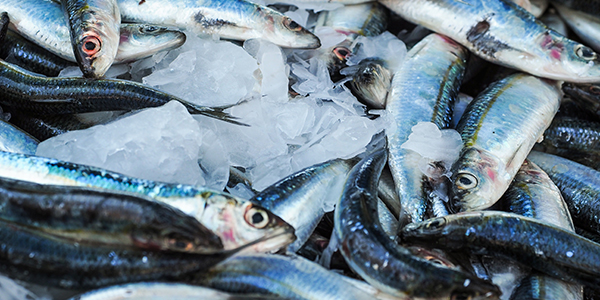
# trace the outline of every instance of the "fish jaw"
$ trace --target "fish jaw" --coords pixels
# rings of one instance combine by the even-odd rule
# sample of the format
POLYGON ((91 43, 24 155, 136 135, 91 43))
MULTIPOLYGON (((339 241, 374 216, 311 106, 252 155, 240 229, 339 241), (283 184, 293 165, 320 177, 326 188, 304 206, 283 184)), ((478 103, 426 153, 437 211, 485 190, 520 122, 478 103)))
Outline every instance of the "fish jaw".
POLYGON ((501 196, 508 187, 511 177, 506 171, 504 166, 498 158, 484 150, 473 148, 466 148, 462 153, 459 159, 453 166, 451 171, 452 175, 451 179, 453 183, 450 191, 451 207, 453 211, 458 212, 481 210, 491 207, 501 196))
POLYGON ((186 37, 183 32, 176 30, 171 30, 167 27, 145 24, 122 24, 120 34, 120 42, 117 53, 114 60, 115 63, 123 63, 133 61, 150 56, 158 52, 173 49, 181 46, 186 42, 186 37))

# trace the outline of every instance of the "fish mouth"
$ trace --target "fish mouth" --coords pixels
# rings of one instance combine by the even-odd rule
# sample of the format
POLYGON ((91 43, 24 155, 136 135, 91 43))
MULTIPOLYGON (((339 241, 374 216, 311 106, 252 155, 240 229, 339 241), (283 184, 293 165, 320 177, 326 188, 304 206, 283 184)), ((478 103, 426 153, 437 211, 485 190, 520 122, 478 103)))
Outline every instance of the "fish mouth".
POLYGON ((282 228, 274 230, 271 235, 261 238, 251 243, 253 245, 244 249, 239 253, 261 253, 276 252, 282 248, 290 244, 296 240, 295 231, 292 227, 287 228, 282 228))

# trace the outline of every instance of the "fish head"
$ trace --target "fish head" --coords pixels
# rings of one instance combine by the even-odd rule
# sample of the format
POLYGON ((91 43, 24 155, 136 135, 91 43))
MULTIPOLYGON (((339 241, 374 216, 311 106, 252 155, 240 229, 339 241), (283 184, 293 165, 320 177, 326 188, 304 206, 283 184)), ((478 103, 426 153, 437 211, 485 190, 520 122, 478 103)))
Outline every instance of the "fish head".
POLYGON ((247 247, 244 251, 259 252, 263 252, 276 251, 286 246, 295 240, 294 228, 277 216, 266 209, 262 207, 245 200, 239 199, 233 196, 220 193, 213 195, 207 199, 207 203, 203 213, 203 223, 210 222, 210 227, 221 239, 225 250, 235 249, 244 245, 252 243, 252 247, 247 247))
POLYGON ((532 66, 537 65, 539 67, 537 76, 559 80, 586 83, 600 82, 600 56, 590 48, 582 44, 567 38, 552 30, 547 30, 536 38, 536 42, 539 46, 534 53, 527 53, 515 54, 535 59, 531 61, 532 66))
POLYGON ((500 188, 506 181, 504 168, 497 157, 486 151, 474 148, 466 148, 462 152, 457 162, 454 163, 451 170, 452 175, 451 178, 452 184, 449 191, 450 207, 454 212, 459 212, 477 210, 482 210, 490 207, 499 199, 507 186, 500 188))
POLYGON ((580 105, 587 107, 593 110, 597 113, 600 111, 600 83, 589 83, 585 84, 573 83, 565 83, 563 86, 563 91, 567 94, 571 96, 575 102, 580 103, 580 105))
POLYGON ((392 73, 385 67, 385 63, 383 61, 375 59, 368 59, 362 61, 356 73, 353 77, 351 84, 352 89, 357 95, 361 102, 372 108, 381 109, 385 108, 386 97, 390 88, 392 77, 392 73))
POLYGON ((273 26, 265 27, 264 38, 282 47, 304 49, 315 49, 320 47, 321 43, 318 37, 287 16, 283 15, 277 17, 273 16, 273 26))
POLYGON ((73 44, 75 57, 84 76, 90 78, 101 78, 112 64, 118 49, 118 42, 119 36, 118 32, 114 33, 109 32, 108 34, 94 28, 87 28, 79 37, 79 39, 73 44), (115 43, 108 42, 112 39, 118 41, 115 43))
POLYGON ((176 48, 184 44, 186 40, 185 34, 180 31, 161 26, 148 24, 122 24, 120 32, 120 44, 115 58, 115 62, 128 62, 150 56, 160 51, 168 50, 176 48))

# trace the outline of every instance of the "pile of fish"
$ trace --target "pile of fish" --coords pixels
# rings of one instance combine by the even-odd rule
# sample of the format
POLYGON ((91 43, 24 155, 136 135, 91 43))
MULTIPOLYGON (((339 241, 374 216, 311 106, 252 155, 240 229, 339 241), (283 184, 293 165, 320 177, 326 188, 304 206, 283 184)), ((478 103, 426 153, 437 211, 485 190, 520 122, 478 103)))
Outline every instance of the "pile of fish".
MULTIPOLYGON (((600 285, 600 56, 600 1, 418 0, 284 0, 273 2, 190 0, 0 0, 0 243, 0 299, 594 299, 600 285), (344 118, 380 124, 369 127, 369 136, 352 137, 349 151, 332 159, 312 155, 310 167, 300 164, 264 189, 253 164, 219 166, 229 170, 224 188, 145 179, 105 168, 42 156, 52 141, 72 133, 115 124, 158 107, 209 118, 205 129, 216 143, 224 144, 210 127, 226 128, 230 141, 243 140, 233 128, 252 128, 246 116, 258 113, 252 103, 268 105, 312 103, 312 107, 342 111, 335 120, 322 119, 316 123, 344 123, 344 118), (255 96, 229 103, 211 99, 219 105, 204 105, 145 84, 143 79, 159 69, 162 60, 190 40, 199 38, 215 41, 225 39, 257 60, 255 96), (275 97, 275 82, 283 82, 283 99, 275 97), (75 67, 82 76, 59 77, 75 67), (121 65, 127 72, 110 73, 121 65), (100 113, 85 120, 84 113, 100 113)), ((311 132, 307 129, 283 143, 289 154, 318 144, 323 155, 334 131, 311 132)), ((204 171, 211 154, 201 158, 192 157, 204 171)), ((170 138, 158 136, 159 143, 175 143, 170 138)), ((162 63, 164 68, 175 70, 171 63, 162 63)))

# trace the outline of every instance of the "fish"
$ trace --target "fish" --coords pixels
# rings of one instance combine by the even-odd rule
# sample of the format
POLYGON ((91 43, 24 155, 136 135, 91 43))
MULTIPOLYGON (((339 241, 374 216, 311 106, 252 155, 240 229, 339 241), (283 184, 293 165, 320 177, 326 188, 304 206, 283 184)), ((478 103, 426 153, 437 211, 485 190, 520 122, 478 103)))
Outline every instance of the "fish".
POLYGON ((280 296, 286 299, 313 299, 317 300, 334 299, 374 299, 374 297, 342 279, 342 275, 331 272, 318 264, 299 256, 288 256, 268 254, 254 254, 250 255, 239 255, 215 266, 206 272, 198 273, 190 282, 214 288, 232 293, 257 293, 280 296))
MULTIPOLYGON (((561 228, 571 232, 575 232, 574 225, 567 206, 558 188, 541 168, 530 161, 526 159, 514 179, 509 188, 500 200, 504 202, 504 210, 524 216, 534 218, 561 228)), ((511 299, 535 299, 536 295, 547 295, 556 299, 583 299, 583 285, 569 283, 547 276, 538 272, 533 272, 520 280, 511 294, 511 299)))
POLYGON ((0 240, 3 246, 0 252, 0 272, 12 278, 45 286, 59 287, 66 289, 86 289, 130 282, 170 280, 180 279, 188 275, 205 270, 233 255, 243 248, 208 255, 191 253, 164 251, 144 251, 128 248, 100 247, 96 245, 88 245, 69 242, 40 233, 35 229, 0 220, 0 240))
POLYGON ((116 0, 60 0, 64 13, 69 25, 71 41, 75 57, 82 72, 84 77, 95 78, 101 78, 112 64, 117 53, 119 43, 121 16, 116 0))
POLYGON ((391 87, 392 73, 386 66, 385 62, 379 59, 364 59, 359 64, 357 69, 350 82, 351 89, 356 97, 369 108, 381 109, 385 108, 387 95, 391 87))
POLYGON ((556 3, 553 4, 559 14, 572 31, 576 33, 579 38, 596 51, 600 51, 600 18, 596 15, 590 14, 588 10, 578 11, 556 3))
POLYGON ((591 113, 597 115, 596 120, 600 120, 600 84, 578 84, 567 82, 563 85, 563 90, 565 94, 569 95, 571 100, 579 106, 584 112, 581 113, 591 113))
POLYGON ((197 219, 203 225, 219 236, 225 250, 231 250, 258 240, 261 240, 245 250, 251 251, 264 252, 280 249, 295 240, 294 229, 280 218, 262 207, 225 193, 191 185, 164 183, 134 178, 107 170, 48 158, 5 152, 0 152, 0 177, 33 182, 40 184, 47 184, 91 187, 140 194, 170 205, 197 219))
POLYGON ((508 0, 468 0, 464 1, 444 0, 382 0, 379 2, 386 6, 406 20, 420 25, 440 34, 445 35, 469 49, 474 54, 488 61, 507 67, 516 69, 539 77, 574 82, 588 83, 600 81, 600 57, 588 46, 566 38, 535 19, 535 17, 514 3, 508 0))
POLYGON ((118 300, 126 298, 133 300, 145 300, 149 299, 156 300, 183 299, 193 300, 198 299, 233 300, 271 299, 262 295, 234 295, 209 288, 180 283, 148 282, 141 282, 139 283, 130 283, 112 286, 86 292, 68 299, 71 300, 118 300))
POLYGON ((39 143, 39 140, 20 128, 17 127, 11 123, 5 121, 0 119, 0 151, 13 152, 17 153, 30 154, 35 154, 35 152, 39 143))
POLYGON ((378 149, 369 154, 353 168, 348 177, 342 196, 339 201, 334 212, 335 227, 334 232, 339 244, 339 250, 351 269, 369 283, 383 292, 399 297, 477 299, 498 299, 499 291, 493 284, 455 269, 438 264, 433 261, 415 256, 410 250, 399 245, 388 237, 381 227, 377 213, 376 191, 380 173, 387 159, 387 149, 378 149))
POLYGON ((192 217, 172 207, 140 195, 82 187, 46 185, 0 177, 0 220, 37 230, 46 234, 82 244, 121 247, 130 247, 142 249, 210 254, 222 251, 223 247, 220 238, 192 217))
POLYGON ((4 44, 5 42, 5 38, 8 31, 9 21, 10 21, 9 18, 8 13, 4 12, 1 12, 0 15, 0 43, 4 44))
POLYGON ((545 24, 550 28, 556 31, 560 34, 564 36, 567 36, 568 32, 567 26, 565 22, 558 13, 555 9, 550 9, 539 18, 540 21, 545 24))
POLYGON ((253 197, 249 201, 267 209, 294 227, 297 240, 288 247, 288 251, 295 252, 306 242, 315 229, 324 214, 333 210, 333 204, 341 194, 342 186, 349 171, 356 164, 356 159, 334 159, 308 167, 285 177, 262 191, 253 197))
POLYGON ((13 65, 0 60, 0 104, 6 105, 32 113, 47 115, 119 110, 130 110, 163 105, 172 100, 180 102, 193 114, 200 114, 236 124, 241 125, 235 118, 226 113, 219 107, 214 108, 201 106, 187 101, 136 82, 116 79, 108 79, 90 80, 86 78, 72 77, 64 77, 56 78, 40 76, 13 65))
POLYGON ((465 252, 483 254, 498 254, 510 258, 555 278, 565 281, 582 284, 592 287, 598 286, 600 267, 600 244, 584 238, 572 232, 539 220, 512 213, 495 211, 477 211, 460 213, 438 218, 432 218, 420 223, 407 224, 402 230, 401 237, 404 242, 433 247, 438 247, 445 251, 465 252))
POLYGON ((122 22, 148 23, 166 26, 174 26, 183 30, 189 30, 201 35, 217 35, 224 39, 245 40, 255 38, 263 39, 283 47, 313 49, 320 47, 320 40, 312 33, 288 17, 270 8, 243 0, 198 0, 176 1, 158 1, 118 0, 118 6, 121 12, 122 22))
POLYGON ((421 156, 411 150, 402 148, 412 131, 412 127, 419 122, 432 122, 440 129, 449 128, 453 108, 464 72, 468 54, 465 48, 441 35, 430 34, 408 52, 406 60, 393 76, 390 92, 386 101, 386 110, 394 120, 386 134, 388 139, 389 157, 389 164, 395 183, 395 188, 401 202, 402 213, 399 219, 401 224, 424 221, 428 204, 422 183, 424 175, 418 166, 421 156))
MULTIPOLYGON (((38 140, 43 141, 52 137, 74 130, 79 130, 88 128, 97 124, 82 122, 76 115, 72 114, 57 115, 45 117, 41 117, 7 107, 6 111, 11 114, 10 122, 30 134, 38 140)), ((35 148, 32 153, 26 153, 29 154, 35 154, 35 148)))
POLYGON ((540 151, 561 156, 593 168, 600 171, 600 123, 567 117, 561 117, 553 120, 550 126, 544 133, 544 141, 535 145, 534 149, 540 151))
POLYGON ((545 171, 552 180, 559 188, 565 200, 571 215, 576 226, 596 233, 600 233, 600 221, 597 217, 600 213, 598 203, 600 197, 600 173, 593 169, 561 157, 536 151, 532 151, 527 158, 538 165, 541 169, 545 171))
POLYGON ((600 1, 596 0, 552 0, 553 5, 557 3, 575 10, 581 11, 596 15, 600 14, 600 1))
POLYGON ((492 84, 472 101, 459 121, 456 129, 461 135, 464 146, 457 161, 451 167, 450 209, 457 212, 486 209, 495 204, 506 190, 529 152, 548 126, 558 109, 562 95, 559 82, 541 79, 522 73, 517 73, 492 84))

